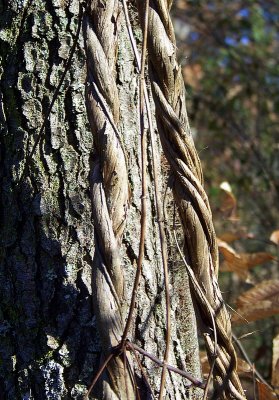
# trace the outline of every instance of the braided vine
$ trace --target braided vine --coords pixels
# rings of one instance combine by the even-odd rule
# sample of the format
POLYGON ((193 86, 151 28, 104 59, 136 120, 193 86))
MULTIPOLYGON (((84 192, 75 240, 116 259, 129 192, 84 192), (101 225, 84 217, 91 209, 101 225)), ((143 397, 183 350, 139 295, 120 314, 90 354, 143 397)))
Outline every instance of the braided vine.
MULTIPOLYGON (((120 257, 120 248, 129 202, 129 193, 127 169, 124 151, 118 134, 117 127, 119 120, 119 102, 115 68, 117 49, 117 36, 116 21, 119 10, 119 2, 115 0, 107 0, 103 2, 96 0, 91 0, 88 4, 83 23, 85 45, 87 60, 87 77, 86 100, 87 111, 95 146, 94 163, 91 178, 92 212, 94 221, 96 246, 93 269, 93 300, 104 356, 107 357, 112 349, 119 344, 123 331, 124 283, 120 257)), ((134 399, 134 389, 131 374, 127 374, 123 359, 119 357, 114 357, 107 366, 109 380, 103 379, 103 388, 102 399, 134 399)))
MULTIPOLYGON (((125 154, 117 128, 119 121, 119 102, 116 82, 117 26, 116 22, 120 7, 119 0, 90 0, 84 18, 84 34, 87 59, 88 81, 86 92, 86 101, 88 116, 95 144, 94 164, 91 176, 92 208, 95 230, 95 238, 96 248, 93 269, 93 293, 96 319, 97 318, 104 355, 110 357, 110 362, 106 364, 108 372, 108 380, 103 379, 103 399, 133 399, 135 395, 132 367, 129 362, 129 374, 125 370, 125 357, 111 357, 111 350, 119 346, 124 329, 123 322, 124 284, 120 256, 120 248, 129 202, 129 187, 125 154)), ((183 226, 185 241, 185 259, 190 268, 190 275, 194 297, 201 317, 201 329, 204 334, 209 360, 214 366, 215 385, 219 398, 246 399, 236 371, 236 355, 233 347, 230 320, 217 282, 218 266, 218 252, 210 207, 203 186, 203 177, 200 161, 191 136, 186 112, 184 86, 181 72, 176 60, 175 37, 169 11, 171 6, 172 0, 150 0, 148 23, 148 36, 147 47, 149 59, 149 74, 156 111, 156 121, 164 153, 169 163, 174 177, 173 192, 183 226), (216 324, 216 338, 213 333, 216 324)), ((137 5, 141 21, 144 21, 144 1, 138 0, 137 5)))
MULTIPOLYGON (((185 241, 185 258, 193 273, 192 277, 192 291, 200 313, 201 329, 204 334, 209 361, 215 364, 214 372, 215 382, 218 398, 246 399, 236 371, 236 356, 232 341, 230 318, 225 306, 217 281, 218 267, 218 251, 211 213, 207 197, 203 187, 203 180, 200 162, 191 136, 186 113, 184 85, 180 69, 177 63, 175 37, 169 11, 172 3, 170 0, 150 0, 147 49, 149 58, 149 77, 151 81, 153 95, 156 107, 156 121, 164 153, 171 167, 171 172, 174 176, 173 192, 183 226, 185 241), (217 343, 214 342, 212 315, 215 320, 217 343)), ((138 9, 143 22, 144 14, 143 2, 138 0, 138 9)))

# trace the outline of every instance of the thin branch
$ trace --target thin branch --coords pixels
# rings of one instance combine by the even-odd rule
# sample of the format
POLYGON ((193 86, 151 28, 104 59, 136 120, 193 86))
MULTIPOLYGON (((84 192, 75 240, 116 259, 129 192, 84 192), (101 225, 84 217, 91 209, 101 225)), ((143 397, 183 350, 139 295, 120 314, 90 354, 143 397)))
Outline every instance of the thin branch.
POLYGON ((153 398, 155 399, 155 395, 151 386, 148 380, 148 378, 145 372, 142 364, 138 356, 132 343, 130 342, 129 341, 129 346, 132 351, 137 363, 140 370, 144 379, 145 383, 149 390, 153 398))
MULTIPOLYGON (((140 58, 132 30, 126 3, 126 0, 123 0, 124 11, 125 15, 126 23, 137 66, 141 73, 141 88, 144 92, 144 96, 146 108, 151 141, 152 161, 154 179, 154 183, 156 207, 160 239, 161 250, 165 284, 166 312, 166 344, 164 358, 164 362, 168 364, 171 335, 170 304, 169 279, 167 257, 167 247, 165 231, 164 230, 158 184, 158 178, 156 161, 154 131, 152 120, 152 116, 148 94, 144 77, 144 69, 146 52, 149 8, 149 0, 145 1, 144 20, 143 45, 142 56, 140 66, 140 58)), ((164 367, 162 373, 161 379, 159 400, 163 398, 166 376, 166 367, 164 367)), ((141 100, 142 98, 142 91, 141 93, 141 100)))
POLYGON ((259 400, 258 399, 256 388, 256 384, 255 373, 254 363, 253 366, 253 370, 252 368, 253 376, 253 384, 254 398, 255 400, 259 400))
POLYGON ((124 13, 126 25, 128 32, 130 40, 133 50, 136 60, 138 71, 139 73, 140 71, 140 67, 141 63, 139 54, 137 48, 136 42, 134 37, 130 21, 127 5, 127 1, 126 0, 122 0, 124 13))
POLYGON ((124 372, 125 385, 127 400, 129 397, 128 383, 127 376, 127 362, 126 347, 124 347, 123 352, 123 356, 124 372))
MULTIPOLYGON (((187 372, 175 367, 168 364, 166 364, 166 367, 169 371, 174 372, 186 378, 191 382, 197 387, 204 389, 205 387, 204 382, 198 379, 193 377, 192 375, 187 372)), ((127 344, 127 348, 129 349, 133 349, 152 360, 155 363, 161 367, 165 366, 164 365, 164 362, 159 359, 151 354, 147 352, 135 344, 133 342, 132 347, 130 342, 128 340, 127 344)))
POLYGON ((248 363, 252 370, 254 375, 263 383, 268 386, 270 390, 274 391, 274 389, 263 377, 256 368, 255 366, 250 359, 244 347, 240 341, 236 336, 234 333, 232 335, 233 339, 237 346, 240 352, 244 358, 247 363, 248 363))
POLYGON ((125 159, 126 162, 127 160, 126 152, 124 146, 123 141, 112 116, 106 101, 98 88, 97 84, 95 83, 93 79, 91 79, 90 84, 94 90, 98 98, 98 102, 100 103, 102 109, 113 129, 119 142, 121 148, 123 152, 125 159))
MULTIPOLYGON (((137 262, 137 268, 129 311, 128 316, 124 330, 122 338, 122 345, 126 340, 127 336, 132 322, 133 312, 135 308, 136 297, 142 270, 142 265, 144 258, 145 232, 146 234, 146 167, 147 163, 146 150, 146 131, 144 127, 144 96, 143 98, 144 90, 144 66, 141 72, 140 87, 140 119, 141 141, 141 153, 142 175, 142 185, 141 208, 141 220, 140 222, 141 226, 140 241, 139 250, 139 254, 137 262)), ((143 46, 142 65, 143 67, 145 63, 146 42, 143 46)), ((126 2, 127 1, 123 0, 124 11, 127 21, 127 15, 128 15, 126 2)))
MULTIPOLYGON (((133 380, 134 387, 136 394, 136 400, 141 400, 141 398, 139 388, 137 384, 136 377, 135 373, 134 372, 132 376, 133 380)), ((128 365, 131 370, 130 362, 128 365)))
POLYGON ((232 307, 227 303, 226 302, 226 306, 229 308, 237 315, 248 324, 250 322, 245 318, 238 312, 232 307))
POLYGON ((117 356, 116 355, 115 353, 111 352, 107 357, 103 363, 100 367, 93 381, 84 397, 84 400, 90 399, 89 398, 89 396, 94 387, 98 380, 101 375, 106 367, 113 357, 117 356))

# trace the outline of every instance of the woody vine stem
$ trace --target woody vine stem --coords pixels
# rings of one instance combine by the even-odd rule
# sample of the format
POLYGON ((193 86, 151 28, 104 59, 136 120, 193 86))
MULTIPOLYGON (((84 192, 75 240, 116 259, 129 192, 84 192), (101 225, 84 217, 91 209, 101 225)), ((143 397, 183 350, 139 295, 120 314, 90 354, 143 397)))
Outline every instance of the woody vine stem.
MULTIPOLYGON (((204 387, 203 383, 185 372, 168 365, 170 338, 170 307, 166 244, 155 164, 154 133, 145 76, 146 72, 152 91, 157 127, 162 147, 173 177, 172 191, 184 232, 184 250, 183 257, 190 278, 192 295, 202 322, 200 330, 204 336, 209 360, 211 364, 217 398, 244 400, 245 396, 236 371, 236 357, 233 345, 230 321, 217 281, 218 267, 218 254, 215 235, 209 203, 203 187, 203 178, 200 162, 191 135, 186 112, 184 85, 180 69, 176 59, 176 42, 170 15, 171 0, 132 1, 137 10, 143 33, 142 53, 140 62, 129 18, 126 1, 110 0, 105 1, 89 0, 83 17, 83 27, 87 64, 86 107, 95 145, 94 164, 90 180, 95 236, 95 251, 93 271, 95 313, 101 337, 104 361, 87 394, 88 395, 102 374, 103 399, 130 399, 139 398, 132 360, 129 353, 134 353, 139 369, 144 370, 136 354, 138 352, 162 366, 162 372, 159 399, 164 398, 166 371, 173 371, 187 377, 195 386, 204 387), (120 249, 128 211, 130 199, 125 148, 118 130, 120 115, 116 65, 118 39, 117 34, 117 16, 123 12, 140 74, 140 118, 142 174, 141 234, 136 276, 128 317, 125 325, 124 292, 125 284, 121 267, 120 249), (144 244, 146 225, 146 136, 149 131, 152 150, 155 192, 165 284, 166 302, 166 348, 163 362, 128 340, 130 326, 134 316, 135 302, 144 256, 144 244), (148 58, 148 67, 145 71, 146 53, 148 58), (148 129, 144 124, 147 115, 148 129), (103 378, 104 370, 108 376, 103 378)), ((148 381, 147 375, 143 377, 148 381)))

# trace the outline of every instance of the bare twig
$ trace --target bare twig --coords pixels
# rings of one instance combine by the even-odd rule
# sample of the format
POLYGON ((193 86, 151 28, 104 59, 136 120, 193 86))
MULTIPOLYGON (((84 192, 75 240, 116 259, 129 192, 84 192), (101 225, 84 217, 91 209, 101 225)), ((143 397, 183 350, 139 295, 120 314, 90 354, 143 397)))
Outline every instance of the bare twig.
POLYGON ((236 336, 234 333, 232 335, 233 339, 239 350, 242 355, 247 363, 248 363, 252 370, 254 375, 263 383, 268 386, 270 390, 274 391, 274 389, 264 378, 259 372, 256 368, 254 364, 250 359, 244 347, 241 342, 236 336))
POLYGON ((250 322, 245 318, 238 312, 232 307, 227 303, 226 302, 226 306, 229 308, 237 315, 248 324, 250 322))
MULTIPOLYGON (((198 379, 193 377, 192 375, 187 372, 175 367, 168 364, 165 364, 167 369, 172 372, 174 372, 186 378, 191 382, 197 387, 204 389, 205 387, 204 382, 198 379)), ((161 367, 163 367, 165 363, 153 355, 144 350, 135 344, 133 342, 132 347, 130 342, 127 342, 127 347, 128 349, 132 349, 132 348, 150 359, 155 363, 161 367)))
MULTIPOLYGON (((128 316, 122 337, 122 345, 125 342, 131 325, 133 313, 135 306, 137 291, 139 284, 142 269, 142 265, 144 258, 145 232, 146 234, 146 131, 144 127, 144 96, 143 98, 144 90, 144 69, 145 61, 146 43, 146 39, 144 44, 143 42, 143 51, 141 63, 140 95, 140 119, 141 141, 141 153, 142 175, 142 185, 141 208, 141 230, 140 237, 139 254, 137 262, 137 268, 131 300, 129 310, 128 316)), ((127 16, 127 7, 126 2, 127 1, 123 0, 123 4, 125 13, 127 16)))
POLYGON ((91 86, 92 84, 92 87, 98 98, 98 101, 100 104, 104 113, 108 119, 115 133, 120 145, 122 150, 125 157, 125 161, 127 161, 126 153, 121 136, 114 121, 108 106, 104 98, 98 88, 98 87, 94 81, 93 79, 90 83, 91 86))
POLYGON ((154 399, 155 399, 155 395, 153 390, 148 380, 148 378, 145 372, 142 364, 140 360, 132 343, 130 341, 129 343, 130 349, 131 349, 135 358, 139 368, 141 372, 144 379, 145 383, 149 390, 153 398, 154 399))
POLYGON ((94 378, 94 379, 89 388, 84 398, 85 400, 88 399, 90 394, 98 380, 101 375, 107 366, 108 364, 115 355, 112 351, 107 357, 103 363, 100 367, 97 373, 94 378))
POLYGON ((125 386, 127 399, 129 399, 128 381, 127 378, 127 362, 126 347, 124 347, 123 352, 123 358, 124 372, 125 386))
POLYGON ((253 379, 253 383, 254 399, 257 400, 258 400, 257 392, 256 388, 256 384, 257 382, 255 378, 255 372, 254 363, 252 367, 253 379))
MULTIPOLYGON (((137 352, 150 359, 155 363, 161 367, 165 367, 168 371, 176 373, 187 379, 192 383, 188 385, 189 387, 193 385, 202 389, 205 389, 205 385, 204 382, 194 377, 189 373, 178 368, 170 365, 159 359, 133 343, 128 340, 127 339, 123 345, 121 341, 116 347, 112 348, 110 353, 104 361, 100 367, 96 375, 87 392, 84 397, 84 400, 88 399, 91 392, 105 369, 111 360, 115 357, 119 357, 123 353, 124 361, 124 368, 127 374, 127 370, 131 364, 126 362, 127 358, 126 351, 131 351, 134 355, 141 371, 143 375, 145 381, 154 399, 155 397, 154 393, 149 383, 146 375, 139 359, 136 353, 137 352)), ((135 387, 138 398, 139 396, 138 389, 135 380, 135 387)), ((135 378, 133 373, 134 380, 135 378)), ((126 390, 127 390, 128 384, 126 390)))
MULTIPOLYGON (((140 58, 132 31, 128 12, 126 2, 127 1, 123 0, 124 11, 125 15, 126 23, 131 43, 134 53, 138 68, 141 73, 141 87, 144 92, 144 96, 146 108, 151 141, 152 161, 154 180, 155 197, 157 216, 162 254, 162 261, 164 273, 166 305, 166 344, 164 358, 164 362, 168 364, 171 335, 170 304, 169 283, 169 279, 167 257, 167 250, 166 237, 164 229, 163 222, 160 199, 159 196, 158 179, 156 158, 155 147, 154 130, 152 121, 152 117, 149 99, 144 77, 144 70, 147 39, 148 20, 149 14, 149 0, 145 1, 144 16, 143 49, 140 66, 140 58)), ((166 368, 164 367, 162 372, 159 399, 162 399, 164 390, 166 375, 166 368)), ((142 97, 142 91, 141 93, 141 99, 142 97)))

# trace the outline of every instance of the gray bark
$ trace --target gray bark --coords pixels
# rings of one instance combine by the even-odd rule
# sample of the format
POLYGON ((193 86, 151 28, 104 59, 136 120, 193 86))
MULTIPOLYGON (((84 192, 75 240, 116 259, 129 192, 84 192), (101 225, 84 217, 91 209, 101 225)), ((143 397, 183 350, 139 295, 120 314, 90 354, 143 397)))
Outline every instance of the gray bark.
MULTIPOLYGON (((101 351, 91 297, 93 284, 91 277, 94 251, 94 233, 91 217, 89 175, 92 162, 93 144, 85 110, 84 87, 86 76, 82 34, 60 93, 54 105, 41 142, 37 149, 21 187, 17 184, 63 71, 63 66, 72 46, 77 24, 79 3, 75 0, 68 2, 63 0, 33 1, 8 0, 7 4, 0 4, 1 105, 1 135, 0 178, 1 182, 0 287, 0 399, 81 399, 97 371, 101 361, 101 351)), ((132 199, 123 240, 122 253, 127 291, 127 307, 131 291, 140 236, 140 172, 138 114, 138 77, 135 71, 134 59, 123 19, 118 50, 118 82, 121 105, 121 118, 120 129, 128 155, 128 166, 132 199)), ((164 350, 164 293, 158 229, 156 222, 154 192, 152 184, 151 151, 148 144, 149 177, 148 222, 145 259, 137 306, 137 314, 131 339, 146 350, 162 359, 164 350)), ((195 318, 186 273, 175 267, 172 271, 172 334, 173 342, 170 363, 186 369, 196 377, 200 376, 195 318)), ((201 398, 198 390, 185 390, 185 381, 173 374, 167 378, 168 399, 201 398)), ((150 360, 144 360, 156 394, 160 383, 160 371, 150 360)), ((132 12, 134 28, 139 29, 136 14, 132 12)), ((162 177, 162 192, 166 183, 162 177)), ((95 397, 102 397, 96 390, 95 397)), ((143 390, 143 398, 149 397, 143 390)))

